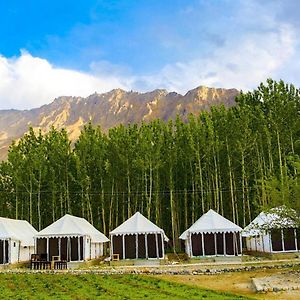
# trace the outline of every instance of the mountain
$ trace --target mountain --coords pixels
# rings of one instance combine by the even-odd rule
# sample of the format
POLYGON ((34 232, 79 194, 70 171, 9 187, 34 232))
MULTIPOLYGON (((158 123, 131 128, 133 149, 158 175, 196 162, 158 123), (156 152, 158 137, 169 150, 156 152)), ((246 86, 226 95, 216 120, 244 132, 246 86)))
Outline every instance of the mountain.
POLYGON ((128 92, 120 89, 116 89, 106 93, 100 94, 95 93, 86 98, 80 97, 68 97, 64 96, 56 99, 51 103, 31 110, 0 110, 0 160, 6 159, 9 146, 13 140, 17 140, 27 132, 29 126, 31 126, 36 130, 40 129, 45 133, 53 126, 59 129, 65 127, 72 140, 76 140, 80 133, 81 128, 90 121, 94 124, 99 124, 104 131, 119 124, 125 124, 144 121, 148 121, 158 118, 165 120, 173 118, 178 114, 184 118, 190 113, 196 114, 203 110, 209 110, 212 105, 218 105, 223 104, 227 107, 232 107, 235 103, 235 98, 238 94, 237 89, 232 89, 210 88, 201 86, 189 91, 184 95, 159 89, 145 93, 141 93, 132 91, 128 92))

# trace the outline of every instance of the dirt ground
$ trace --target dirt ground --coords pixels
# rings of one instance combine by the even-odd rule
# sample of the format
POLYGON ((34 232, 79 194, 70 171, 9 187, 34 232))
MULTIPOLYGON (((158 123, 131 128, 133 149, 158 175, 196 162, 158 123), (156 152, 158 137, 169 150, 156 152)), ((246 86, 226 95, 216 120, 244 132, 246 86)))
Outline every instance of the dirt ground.
POLYGON ((236 272, 212 275, 156 275, 159 277, 171 281, 193 285, 218 291, 232 292, 234 294, 247 296, 254 299, 279 300, 296 300, 300 299, 300 290, 287 291, 262 293, 256 293, 254 290, 251 279, 254 277, 257 278, 280 274, 286 274, 287 277, 290 270, 283 270, 270 269, 266 270, 262 270, 243 272, 236 272))

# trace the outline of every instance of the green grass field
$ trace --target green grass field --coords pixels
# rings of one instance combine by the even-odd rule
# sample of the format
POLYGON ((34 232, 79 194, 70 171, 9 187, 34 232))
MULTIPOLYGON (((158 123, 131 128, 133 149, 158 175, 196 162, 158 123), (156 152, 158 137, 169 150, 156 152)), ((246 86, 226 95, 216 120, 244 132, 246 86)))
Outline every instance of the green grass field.
POLYGON ((239 299, 246 299, 244 297, 210 291, 177 283, 173 283, 148 276, 134 275, 112 275, 106 276, 89 274, 91 275, 48 274, 0 274, 0 294, 3 299, 77 299, 160 299, 217 299, 221 300, 226 299, 230 300, 239 299))

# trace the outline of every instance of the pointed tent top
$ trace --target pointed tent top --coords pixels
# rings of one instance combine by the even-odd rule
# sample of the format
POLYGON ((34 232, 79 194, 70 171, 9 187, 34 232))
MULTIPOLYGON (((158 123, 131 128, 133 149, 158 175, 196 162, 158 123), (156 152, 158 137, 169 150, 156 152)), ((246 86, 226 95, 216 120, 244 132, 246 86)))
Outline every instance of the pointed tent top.
POLYGON ((114 235, 133 234, 138 233, 142 234, 149 233, 163 233, 166 241, 168 240, 163 230, 149 220, 145 217, 139 212, 136 212, 136 213, 112 231, 111 230, 110 235, 114 235))
POLYGON ((184 240, 187 239, 188 233, 211 233, 234 232, 238 232, 242 231, 242 228, 222 216, 213 210, 211 208, 209 211, 204 214, 189 228, 183 233, 182 234, 179 238, 184 240))
POLYGON ((283 206, 272 208, 268 211, 264 211, 259 214, 249 225, 245 227, 243 231, 242 236, 247 237, 253 236, 260 235, 263 230, 266 230, 284 228, 297 227, 297 223, 296 223, 295 219, 298 218, 296 211, 290 208, 283 206))
POLYGON ((92 242, 107 242, 109 241, 106 236, 99 231, 85 219, 67 214, 62 217, 38 233, 35 237, 50 237, 73 236, 79 236, 86 235, 91 237, 92 242))
POLYGON ((34 235, 38 233, 37 232, 35 228, 28 222, 25 220, 19 220, 7 218, 0 217, 0 239, 4 239, 11 238, 15 240, 20 241, 22 246, 34 246, 34 235))

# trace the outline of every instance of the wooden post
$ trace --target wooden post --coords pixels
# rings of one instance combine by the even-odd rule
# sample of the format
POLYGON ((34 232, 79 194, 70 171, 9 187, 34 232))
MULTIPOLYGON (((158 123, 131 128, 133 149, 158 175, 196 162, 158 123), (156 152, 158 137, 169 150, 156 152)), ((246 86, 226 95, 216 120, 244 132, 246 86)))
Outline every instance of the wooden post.
POLYGON ((204 239, 204 233, 201 233, 202 248, 202 256, 205 256, 204 239))
POLYGON ((147 233, 145 233, 145 254, 147 260, 148 258, 148 244, 147 237, 147 233))
POLYGON ((123 233, 122 238, 122 245, 123 255, 123 259, 127 258, 126 257, 125 252, 125 236, 123 233))
POLYGON ((138 259, 138 235, 136 232, 135 236, 136 250, 136 259, 138 259))
POLYGON ((157 258, 159 258, 159 254, 158 241, 157 233, 155 233, 155 237, 156 247, 156 254, 157 258))

